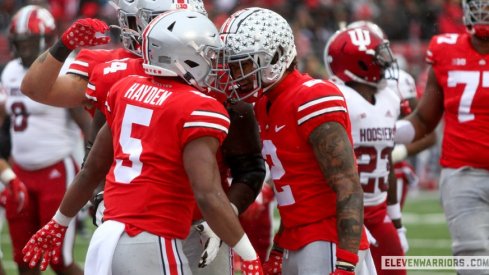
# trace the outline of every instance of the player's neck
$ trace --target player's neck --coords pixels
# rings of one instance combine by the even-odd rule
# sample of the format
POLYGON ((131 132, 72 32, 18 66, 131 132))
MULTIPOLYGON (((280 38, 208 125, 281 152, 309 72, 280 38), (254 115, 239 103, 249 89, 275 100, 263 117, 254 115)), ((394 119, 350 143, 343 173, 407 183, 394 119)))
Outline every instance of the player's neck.
POLYGON ((361 95, 364 99, 372 104, 375 104, 375 95, 377 91, 377 88, 364 84, 361 83, 351 82, 347 84, 349 86, 361 95))
POLYGON ((489 54, 489 38, 488 40, 484 40, 476 37, 473 35, 472 35, 470 40, 472 45, 477 52, 481 54, 489 54))

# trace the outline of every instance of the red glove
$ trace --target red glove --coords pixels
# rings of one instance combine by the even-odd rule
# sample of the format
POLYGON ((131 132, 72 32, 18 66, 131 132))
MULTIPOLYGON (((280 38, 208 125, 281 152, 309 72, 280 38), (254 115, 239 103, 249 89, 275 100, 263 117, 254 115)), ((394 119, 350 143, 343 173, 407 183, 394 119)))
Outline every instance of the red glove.
POLYGON ((270 254, 269 257, 268 261, 266 261, 263 265, 263 270, 265 275, 281 275, 282 267, 283 252, 273 249, 270 254))
POLYGON ((103 34, 109 30, 109 28, 106 23, 100 20, 96 19, 88 18, 83 18, 85 19, 80 19, 75 22, 62 34, 61 39, 62 42, 68 49, 73 50, 78 47, 94 46, 106 44, 110 42, 110 36, 103 34))
POLYGON ((15 178, 9 182, 8 187, 9 193, 7 196, 7 200, 12 202, 13 205, 17 212, 18 213, 20 213, 23 209, 27 207, 28 203, 28 192, 26 187, 23 182, 22 182, 17 178, 15 178))
POLYGON ((243 260, 242 263, 241 269, 242 273, 242 275, 264 275, 264 271, 263 271, 260 259, 258 256, 255 260, 247 261, 243 260))
POLYGON ((43 272, 51 262, 55 264, 59 262, 61 255, 61 245, 64 239, 67 227, 61 225, 53 219, 34 234, 25 246, 21 252, 24 254, 23 261, 28 263, 31 268, 36 267, 42 257, 40 268, 43 272))

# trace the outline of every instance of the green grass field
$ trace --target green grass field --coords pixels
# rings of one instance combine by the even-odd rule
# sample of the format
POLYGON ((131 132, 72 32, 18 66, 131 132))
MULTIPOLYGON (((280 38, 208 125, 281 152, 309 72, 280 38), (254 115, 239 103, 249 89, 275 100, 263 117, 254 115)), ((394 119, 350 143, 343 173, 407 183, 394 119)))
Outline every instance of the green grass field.
MULTIPOLYGON (((439 201, 437 192, 419 192, 421 193, 412 192, 408 198, 406 204, 404 211, 404 223, 407 229, 407 234, 410 245, 409 256, 430 256, 435 255, 439 256, 450 255, 450 239, 448 231, 439 201)), ((5 225, 1 235, 1 247, 4 254, 3 263, 8 275, 12 275, 17 274, 15 264, 12 260, 10 241, 6 227, 5 225)), ((78 235, 75 250, 75 258, 82 266, 84 261, 86 251, 88 246, 89 238, 78 235)), ((429 270, 431 271, 409 271, 408 275, 426 275, 435 273, 441 275, 455 274, 455 272, 442 271, 438 272, 429 270)), ((93 226, 87 221, 89 232, 93 231, 93 226)), ((50 275, 55 275, 49 270, 43 274, 50 275)))

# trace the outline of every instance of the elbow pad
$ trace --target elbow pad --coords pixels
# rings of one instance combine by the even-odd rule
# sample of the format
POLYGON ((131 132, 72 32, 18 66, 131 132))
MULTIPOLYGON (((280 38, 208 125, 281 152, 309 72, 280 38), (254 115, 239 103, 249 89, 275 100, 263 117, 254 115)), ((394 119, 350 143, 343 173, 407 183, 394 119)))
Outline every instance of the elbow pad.
POLYGON ((266 172, 265 163, 263 157, 259 152, 254 154, 250 154, 235 156, 228 156, 225 160, 231 170, 231 174, 233 178, 233 183, 238 182, 243 183, 249 186, 254 192, 256 197, 260 192, 265 178, 266 172))

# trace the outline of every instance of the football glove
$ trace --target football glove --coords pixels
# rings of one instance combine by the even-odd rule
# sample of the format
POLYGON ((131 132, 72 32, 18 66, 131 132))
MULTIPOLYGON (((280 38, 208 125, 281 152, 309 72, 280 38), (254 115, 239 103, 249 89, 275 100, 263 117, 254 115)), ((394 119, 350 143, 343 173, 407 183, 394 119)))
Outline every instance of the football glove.
POLYGON ((9 182, 7 190, 8 190, 7 201, 8 204, 12 203, 16 211, 16 213, 20 213, 23 209, 27 207, 28 203, 28 192, 26 187, 23 182, 18 179, 19 178, 14 178, 9 182))
POLYGON ((392 160, 393 163, 395 164, 404 160, 408 157, 408 152, 406 146, 402 144, 396 144, 391 154, 392 160))
POLYGON ((59 263, 61 255, 61 246, 68 226, 61 226, 54 218, 34 234, 22 250, 24 256, 23 261, 29 264, 29 267, 34 268, 41 260, 40 268, 43 272, 47 267, 50 263, 56 264, 59 263))
POLYGON ((264 275, 264 271, 263 271, 260 259, 258 256, 255 260, 251 260, 247 261, 243 260, 242 263, 241 269, 242 273, 242 275, 264 275))
POLYGON ((406 231, 407 231, 405 227, 400 227, 402 228, 397 228, 397 232, 400 240, 401 246, 403 250, 404 253, 407 253, 409 249, 409 244, 406 235, 406 231))
POLYGON ((84 47, 100 45, 106 44, 110 42, 110 36, 105 34, 109 29, 106 23, 97 19, 87 18, 76 20, 62 35, 61 40, 64 46, 70 50, 73 50, 78 47, 84 47))
POLYGON ((195 229, 200 233, 202 241, 204 245, 204 249, 199 262, 199 268, 203 268, 213 261, 216 257, 222 243, 221 239, 214 233, 207 223, 207 222, 203 221, 202 223, 195 225, 195 229))
POLYGON ((276 249, 272 249, 272 250, 267 261, 263 263, 263 270, 265 275, 281 275, 282 268, 283 252, 276 249))
POLYGON ((92 222, 96 227, 100 226, 103 222, 103 214, 105 210, 104 199, 104 191, 102 191, 98 193, 91 199, 90 213, 92 217, 92 222))

